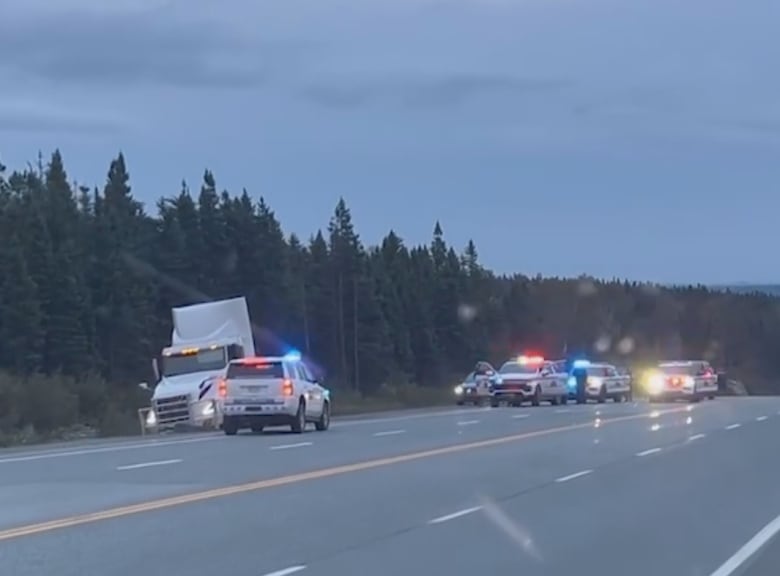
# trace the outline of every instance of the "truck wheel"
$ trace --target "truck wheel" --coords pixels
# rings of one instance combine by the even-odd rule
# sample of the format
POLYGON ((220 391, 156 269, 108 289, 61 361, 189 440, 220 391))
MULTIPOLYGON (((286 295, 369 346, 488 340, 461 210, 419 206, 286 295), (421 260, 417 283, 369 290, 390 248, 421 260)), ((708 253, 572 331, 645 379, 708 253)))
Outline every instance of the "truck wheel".
POLYGON ((264 429, 264 426, 260 424, 255 424, 251 426, 251 429, 253 433, 262 433, 264 429))
POLYGON ((229 436, 236 435, 238 431, 238 425, 236 420, 232 417, 225 417, 223 421, 223 430, 225 434, 229 436))
POLYGON ((560 401, 560 398, 556 396, 556 397, 551 398, 550 403, 551 401, 551 405, 555 406, 559 405, 560 401))
POLYGON ((330 406, 328 401, 323 404, 323 408, 321 416, 315 424, 315 429, 318 431, 325 431, 329 428, 330 420, 330 406))
POLYGON ((500 405, 500 400, 499 400, 496 398, 491 398, 490 402, 490 406, 493 408, 498 408, 500 405))
POLYGON ((598 400, 597 398, 598 403, 605 403, 606 399, 606 387, 602 385, 602 386, 599 393, 598 400))
POLYGON ((567 405, 568 401, 568 393, 563 395, 560 398, 560 404, 563 405, 567 405))
POLYGON ((300 399, 297 412, 291 425, 291 429, 293 433, 300 434, 304 432, 306 426, 305 411, 305 401, 300 399))

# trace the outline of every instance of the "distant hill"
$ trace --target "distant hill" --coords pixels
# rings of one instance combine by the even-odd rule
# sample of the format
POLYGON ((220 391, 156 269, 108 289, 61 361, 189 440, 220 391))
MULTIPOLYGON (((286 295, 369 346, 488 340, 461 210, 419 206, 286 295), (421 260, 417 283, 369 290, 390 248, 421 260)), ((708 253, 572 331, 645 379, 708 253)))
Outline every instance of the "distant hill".
POLYGON ((741 284, 725 285, 715 285, 711 286, 712 289, 721 290, 729 290, 738 293, 747 293, 760 292, 774 296, 780 296, 780 284, 759 284, 739 283, 741 284))

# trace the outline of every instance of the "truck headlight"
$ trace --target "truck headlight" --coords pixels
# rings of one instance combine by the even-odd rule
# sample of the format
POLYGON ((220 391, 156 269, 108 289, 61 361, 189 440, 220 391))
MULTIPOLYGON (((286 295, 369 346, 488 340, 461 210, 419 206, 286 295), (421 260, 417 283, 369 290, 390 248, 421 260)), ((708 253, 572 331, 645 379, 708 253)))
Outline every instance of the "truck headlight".
POLYGON ((202 411, 202 415, 207 417, 210 416, 214 415, 215 411, 214 401, 210 401, 203 407, 202 411))
POLYGON ((461 395, 463 392, 463 388, 461 385, 457 385, 454 389, 454 393, 457 395, 461 395))
POLYGON ((146 426, 148 427, 152 427, 156 426, 157 421, 156 416, 156 414, 154 410, 150 410, 147 414, 146 419, 146 426))

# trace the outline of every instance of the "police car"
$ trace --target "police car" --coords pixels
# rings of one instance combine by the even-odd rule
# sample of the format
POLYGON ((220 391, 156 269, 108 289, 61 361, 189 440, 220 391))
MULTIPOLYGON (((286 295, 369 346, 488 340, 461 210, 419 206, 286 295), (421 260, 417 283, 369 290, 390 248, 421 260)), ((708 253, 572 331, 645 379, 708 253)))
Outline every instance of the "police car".
POLYGON ((718 375, 708 362, 699 360, 688 360, 685 361, 662 362, 647 377, 646 388, 651 402, 670 400, 684 399, 695 403, 706 397, 714 399, 718 391, 718 375))
POLYGON ((576 399, 579 404, 592 400, 602 403, 610 398, 615 402, 633 401, 632 378, 630 372, 620 370, 612 364, 597 362, 591 362, 587 360, 575 360, 572 364, 571 374, 568 379, 567 385, 570 398, 576 399))
POLYGON ((468 374, 461 384, 455 386, 454 391, 457 405, 471 404, 479 406, 489 401, 493 387, 498 380, 498 376, 494 368, 488 362, 478 362, 474 371, 468 374))
POLYGON ((542 401, 547 401, 553 405, 566 404, 568 400, 568 391, 566 385, 568 374, 560 369, 555 362, 549 361, 540 356, 520 356, 504 363, 498 372, 499 380, 494 386, 491 398, 491 406, 497 407, 504 403, 513 406, 519 406, 528 401, 534 406, 539 406, 542 401))
POLYGON ((226 435, 235 435, 241 428, 248 428, 258 433, 268 426, 289 426, 294 433, 303 433, 308 423, 313 423, 317 431, 325 431, 330 427, 331 399, 329 390, 320 385, 296 352, 280 357, 251 357, 234 360, 229 363, 225 377, 218 382, 219 405, 223 415, 223 430, 226 435))

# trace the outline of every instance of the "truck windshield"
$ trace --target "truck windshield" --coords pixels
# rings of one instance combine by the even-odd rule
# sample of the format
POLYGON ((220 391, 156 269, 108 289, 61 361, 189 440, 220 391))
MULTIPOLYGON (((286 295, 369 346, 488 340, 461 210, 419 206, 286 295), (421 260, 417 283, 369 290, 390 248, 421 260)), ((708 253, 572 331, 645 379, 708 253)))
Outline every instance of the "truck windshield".
POLYGON ((164 376, 173 376, 192 373, 208 371, 215 371, 224 368, 226 361, 225 347, 213 349, 201 349, 194 353, 180 353, 163 356, 162 363, 162 372, 164 376))

